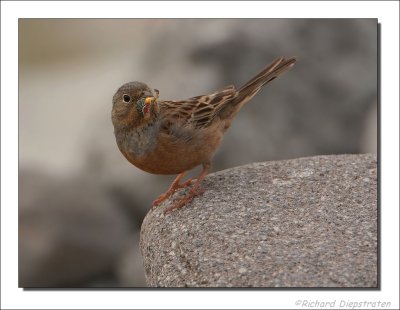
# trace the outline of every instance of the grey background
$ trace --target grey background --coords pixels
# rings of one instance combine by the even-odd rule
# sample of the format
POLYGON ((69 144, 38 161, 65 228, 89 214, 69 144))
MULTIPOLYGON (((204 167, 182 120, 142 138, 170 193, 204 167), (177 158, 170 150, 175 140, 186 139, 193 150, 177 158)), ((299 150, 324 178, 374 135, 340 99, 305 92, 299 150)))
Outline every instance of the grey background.
POLYGON ((177 99, 208 93, 229 84, 240 86, 275 58, 296 56, 299 60, 293 69, 264 88, 238 115, 216 154, 213 164, 214 171, 253 162, 296 158, 305 156, 350 153, 377 153, 377 19, 202 19, 198 20, 152 19, 19 19, 19 286, 50 287, 145 286, 142 263, 137 242, 141 222, 153 199, 166 189, 174 176, 156 176, 140 171, 125 160, 116 146, 110 117, 112 96, 118 87, 127 81, 140 80, 160 90, 160 98, 177 99))

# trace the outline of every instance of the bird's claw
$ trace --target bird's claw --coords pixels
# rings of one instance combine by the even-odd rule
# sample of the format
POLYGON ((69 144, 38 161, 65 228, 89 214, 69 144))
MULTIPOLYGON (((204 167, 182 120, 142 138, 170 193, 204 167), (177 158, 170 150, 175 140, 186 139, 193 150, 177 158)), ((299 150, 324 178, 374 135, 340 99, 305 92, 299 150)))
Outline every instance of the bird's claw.
POLYGON ((198 188, 194 190, 192 190, 184 197, 174 202, 174 204, 170 207, 167 208, 164 212, 164 214, 167 214, 173 211, 173 210, 181 208, 192 201, 196 196, 200 195, 205 192, 205 189, 203 188, 198 188))

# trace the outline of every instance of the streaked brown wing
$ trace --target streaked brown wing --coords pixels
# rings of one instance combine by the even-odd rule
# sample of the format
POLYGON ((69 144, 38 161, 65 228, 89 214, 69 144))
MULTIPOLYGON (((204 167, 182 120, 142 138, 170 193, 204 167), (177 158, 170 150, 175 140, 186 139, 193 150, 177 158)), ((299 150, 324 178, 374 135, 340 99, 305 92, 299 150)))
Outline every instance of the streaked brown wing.
POLYGON ((209 126, 217 113, 221 108, 225 104, 238 95, 233 85, 230 85, 211 94, 193 97, 185 100, 177 101, 159 101, 160 111, 166 120, 172 123, 191 123, 197 128, 203 128, 209 126))

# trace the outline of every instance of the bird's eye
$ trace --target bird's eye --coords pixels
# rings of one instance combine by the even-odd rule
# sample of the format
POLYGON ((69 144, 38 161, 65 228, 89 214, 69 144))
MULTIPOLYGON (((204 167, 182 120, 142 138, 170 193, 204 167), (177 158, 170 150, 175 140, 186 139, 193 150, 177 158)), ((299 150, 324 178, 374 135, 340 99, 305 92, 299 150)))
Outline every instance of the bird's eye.
POLYGON ((131 100, 130 96, 125 94, 124 96, 123 94, 123 101, 126 103, 130 102, 130 98, 131 100))

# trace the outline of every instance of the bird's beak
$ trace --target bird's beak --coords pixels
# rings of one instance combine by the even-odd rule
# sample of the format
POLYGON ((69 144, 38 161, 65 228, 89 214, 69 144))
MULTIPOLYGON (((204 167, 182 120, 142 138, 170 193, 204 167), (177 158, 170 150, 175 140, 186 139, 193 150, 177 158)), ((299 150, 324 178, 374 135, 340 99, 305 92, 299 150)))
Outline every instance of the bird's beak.
POLYGON ((145 105, 148 106, 152 104, 156 99, 155 97, 149 96, 150 97, 146 97, 145 101, 145 105))
POLYGON ((150 110, 151 105, 155 102, 156 98, 151 96, 147 97, 146 96, 146 100, 145 98, 143 109, 142 108, 143 115, 146 115, 150 110))

